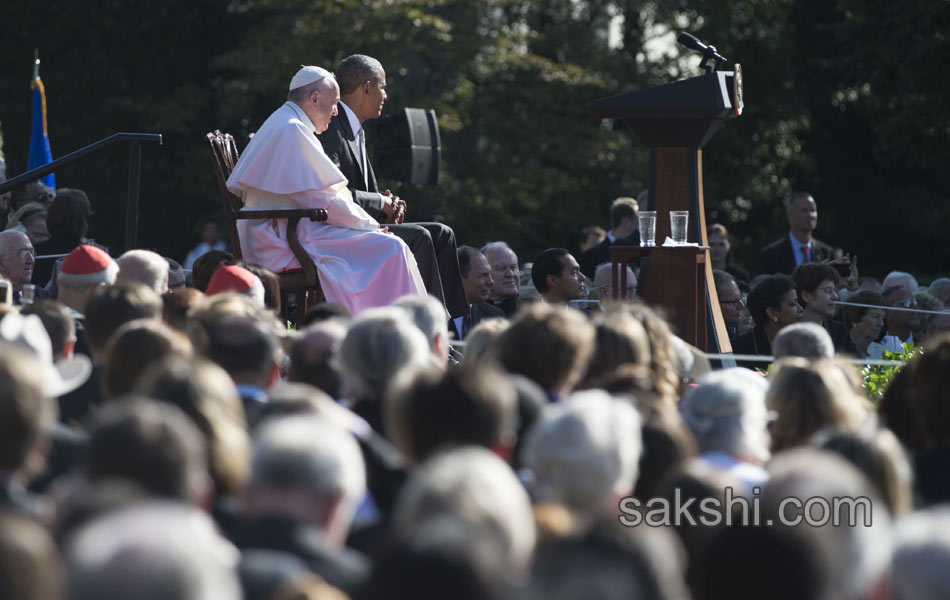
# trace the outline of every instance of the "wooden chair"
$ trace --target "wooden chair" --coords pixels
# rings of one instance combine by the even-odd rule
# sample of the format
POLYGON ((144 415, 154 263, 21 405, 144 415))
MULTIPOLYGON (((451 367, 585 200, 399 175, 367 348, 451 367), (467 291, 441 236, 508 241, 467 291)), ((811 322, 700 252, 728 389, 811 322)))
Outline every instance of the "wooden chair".
POLYGON ((297 225, 303 217, 315 222, 327 221, 328 215, 325 209, 299 209, 243 210, 243 200, 229 191, 226 182, 238 159, 237 147, 232 135, 216 130, 206 136, 224 210, 228 220, 228 228, 233 255, 236 260, 243 260, 237 225, 237 220, 258 219, 287 219, 287 243, 301 266, 301 271, 278 273, 282 305, 286 319, 290 296, 295 295, 298 321, 305 314, 311 303, 321 302, 324 298, 314 261, 300 244, 296 233, 297 225))

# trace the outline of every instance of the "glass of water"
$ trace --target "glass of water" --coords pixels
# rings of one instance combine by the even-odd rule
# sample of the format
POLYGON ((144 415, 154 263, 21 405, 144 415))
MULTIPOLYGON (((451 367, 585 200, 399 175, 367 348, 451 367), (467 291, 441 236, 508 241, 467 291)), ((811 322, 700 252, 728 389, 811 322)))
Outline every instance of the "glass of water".
POLYGON ((643 247, 651 247, 655 246, 655 241, 656 211, 639 211, 639 218, 640 244, 643 247))
POLYGON ((687 239, 687 231, 689 211, 670 211, 671 238, 674 243, 686 243, 687 239))

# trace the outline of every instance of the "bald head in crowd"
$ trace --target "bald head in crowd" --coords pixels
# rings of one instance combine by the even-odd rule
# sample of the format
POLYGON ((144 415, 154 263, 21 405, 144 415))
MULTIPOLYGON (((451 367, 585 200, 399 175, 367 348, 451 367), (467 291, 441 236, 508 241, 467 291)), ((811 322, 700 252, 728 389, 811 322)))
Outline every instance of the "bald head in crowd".
POLYGON ((126 252, 116 261, 119 267, 117 281, 137 281, 148 286, 160 295, 168 291, 169 266, 166 260, 155 252, 137 249, 126 252))

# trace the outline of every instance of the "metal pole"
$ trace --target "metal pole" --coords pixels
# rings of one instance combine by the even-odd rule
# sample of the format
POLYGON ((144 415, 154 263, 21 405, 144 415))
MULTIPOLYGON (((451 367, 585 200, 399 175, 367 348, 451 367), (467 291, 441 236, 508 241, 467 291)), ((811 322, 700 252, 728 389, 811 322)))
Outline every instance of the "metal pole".
POLYGON ((137 247, 137 229, 140 183, 141 147, 140 143, 134 142, 130 144, 130 158, 129 177, 126 224, 125 247, 126 251, 133 249, 137 247))

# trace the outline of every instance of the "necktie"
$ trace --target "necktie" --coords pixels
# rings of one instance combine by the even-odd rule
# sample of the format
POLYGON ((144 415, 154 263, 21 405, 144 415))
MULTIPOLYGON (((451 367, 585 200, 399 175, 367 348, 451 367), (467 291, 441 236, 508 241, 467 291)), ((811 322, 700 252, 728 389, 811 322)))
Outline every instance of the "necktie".
POLYGON ((810 261, 809 252, 809 248, 807 245, 803 245, 802 247, 803 263, 806 263, 810 261))
POLYGON ((361 168, 364 176, 364 189, 368 190, 368 175, 367 160, 365 144, 365 138, 364 129, 361 127, 358 133, 358 142, 360 149, 361 168))

